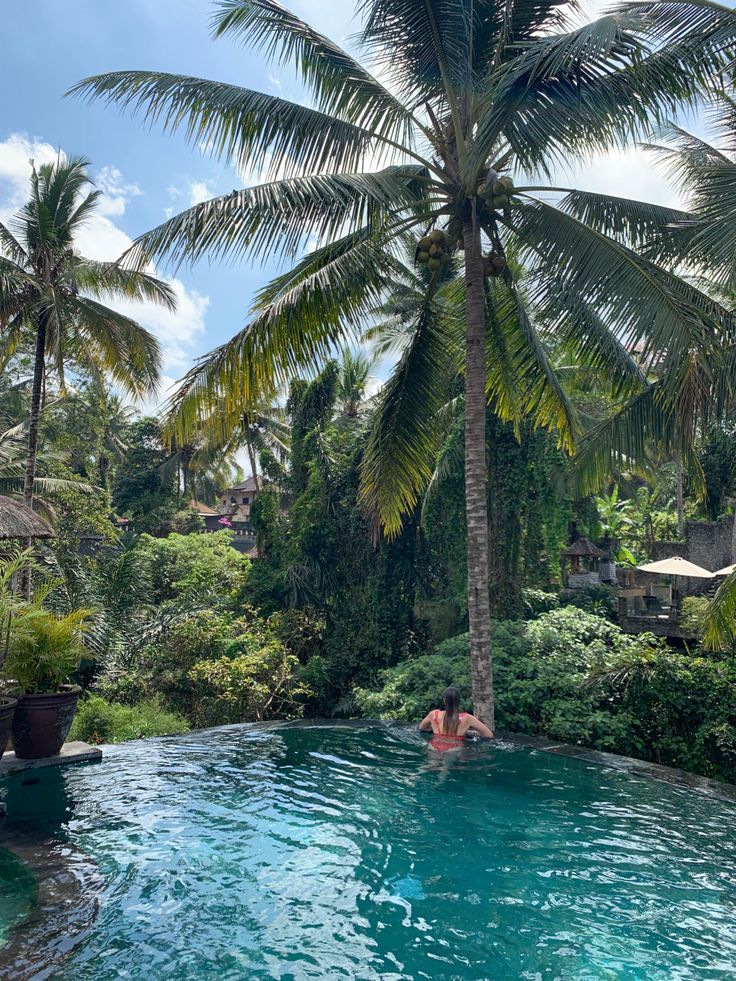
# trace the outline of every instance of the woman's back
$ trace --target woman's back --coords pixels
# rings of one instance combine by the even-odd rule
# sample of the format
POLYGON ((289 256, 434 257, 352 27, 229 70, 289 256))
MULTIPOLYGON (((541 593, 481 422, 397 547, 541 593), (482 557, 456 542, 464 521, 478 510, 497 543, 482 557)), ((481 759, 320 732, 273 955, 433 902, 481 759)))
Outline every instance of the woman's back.
POLYGON ((433 734, 448 738, 453 738, 462 739, 472 726, 473 717, 467 713, 460 712, 458 717, 457 726, 454 732, 446 732, 445 722, 447 714, 444 710, 435 709, 431 718, 433 734))

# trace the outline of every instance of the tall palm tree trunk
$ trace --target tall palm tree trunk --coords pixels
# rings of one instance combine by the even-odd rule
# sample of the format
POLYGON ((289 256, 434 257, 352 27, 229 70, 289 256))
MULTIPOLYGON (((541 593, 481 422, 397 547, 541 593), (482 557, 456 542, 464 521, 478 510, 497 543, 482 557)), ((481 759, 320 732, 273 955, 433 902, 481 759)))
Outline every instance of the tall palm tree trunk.
POLYGON ((253 478, 254 478, 254 486, 257 494, 260 492, 260 484, 257 466, 257 460, 253 445, 250 439, 246 439, 246 445, 253 478))
MULTIPOLYGON (((27 447, 26 467, 24 482, 24 502, 29 508, 33 505, 41 405, 44 380, 46 338, 48 313, 43 312, 39 318, 36 343, 27 447)), ((26 570, 20 584, 22 593, 28 600, 31 595, 31 574, 26 570)), ((23 541, 24 548, 30 547, 32 543, 30 539, 23 541)))
POLYGON ((466 293, 465 422, 465 479, 467 542, 467 581, 470 648, 474 713, 492 729, 495 723, 491 642, 491 627, 489 593, 489 565, 485 430, 486 426, 485 301, 485 296, 480 234, 474 215, 472 220, 466 221, 463 229, 464 245, 466 293))

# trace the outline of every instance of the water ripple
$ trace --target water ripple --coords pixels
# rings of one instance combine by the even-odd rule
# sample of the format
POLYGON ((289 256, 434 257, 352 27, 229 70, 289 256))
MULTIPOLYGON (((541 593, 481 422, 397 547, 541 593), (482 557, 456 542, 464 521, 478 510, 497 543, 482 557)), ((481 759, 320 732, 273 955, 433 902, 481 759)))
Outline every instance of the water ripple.
POLYGON ((58 978, 62 981, 104 981, 115 978, 178 981, 353 978, 367 981, 550 979, 722 979, 736 976, 736 811, 730 805, 569 759, 502 744, 469 746, 459 754, 433 754, 416 732, 387 727, 357 728, 307 726, 255 730, 240 726, 107 749, 104 763, 67 774, 61 833, 96 859, 106 884, 95 929, 58 978))

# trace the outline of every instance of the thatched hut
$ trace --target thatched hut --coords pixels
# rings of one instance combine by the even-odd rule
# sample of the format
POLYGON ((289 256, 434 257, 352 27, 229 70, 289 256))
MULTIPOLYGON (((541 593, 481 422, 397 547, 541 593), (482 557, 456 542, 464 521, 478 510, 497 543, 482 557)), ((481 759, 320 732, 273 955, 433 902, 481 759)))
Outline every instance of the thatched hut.
POLYGON ((54 532, 48 523, 29 507, 20 502, 5 496, 0 496, 0 540, 17 539, 29 539, 50 538, 54 536, 54 532))

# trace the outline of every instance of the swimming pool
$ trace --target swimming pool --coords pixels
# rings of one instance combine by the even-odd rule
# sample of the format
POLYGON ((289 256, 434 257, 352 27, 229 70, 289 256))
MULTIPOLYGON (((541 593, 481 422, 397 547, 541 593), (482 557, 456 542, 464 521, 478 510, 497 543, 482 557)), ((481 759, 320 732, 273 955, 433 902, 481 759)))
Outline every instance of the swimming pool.
POLYGON ((55 833, 95 861, 103 882, 95 924, 55 976, 59 981, 257 979, 453 979, 722 979, 736 974, 736 807, 692 793, 583 762, 500 743, 472 745, 456 759, 434 759, 420 734, 399 727, 306 727, 265 728, 233 727, 106 748, 103 764, 69 769, 51 790, 38 787, 39 807, 22 824, 37 823, 39 834, 55 833))

